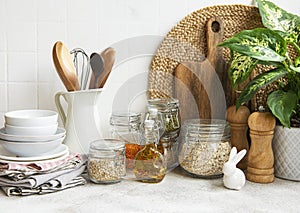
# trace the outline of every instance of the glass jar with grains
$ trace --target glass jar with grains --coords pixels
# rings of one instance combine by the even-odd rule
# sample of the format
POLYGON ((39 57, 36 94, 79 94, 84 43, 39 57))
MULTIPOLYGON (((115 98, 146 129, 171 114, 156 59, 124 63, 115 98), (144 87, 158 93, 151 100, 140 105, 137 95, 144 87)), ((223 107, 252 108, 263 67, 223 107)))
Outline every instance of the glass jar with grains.
POLYGON ((179 156, 179 162, 184 171, 191 175, 195 177, 206 178, 216 178, 222 176, 222 170, 224 163, 228 161, 231 148, 230 137, 230 126, 228 122, 224 120, 212 119, 213 120, 197 119, 192 119, 184 122, 182 133, 182 140, 179 156))
POLYGON ((113 112, 110 119, 111 134, 112 138, 117 139, 124 141, 125 141, 126 153, 126 166, 128 169, 132 169, 134 164, 134 159, 137 152, 142 149, 141 142, 141 133, 140 129, 141 125, 141 115, 140 113, 130 112, 113 112))
POLYGON ((88 158, 88 175, 90 180, 95 183, 115 183, 120 182, 122 178, 126 175, 125 158, 125 143, 121 141, 113 139, 103 139, 92 142, 90 146, 88 158))

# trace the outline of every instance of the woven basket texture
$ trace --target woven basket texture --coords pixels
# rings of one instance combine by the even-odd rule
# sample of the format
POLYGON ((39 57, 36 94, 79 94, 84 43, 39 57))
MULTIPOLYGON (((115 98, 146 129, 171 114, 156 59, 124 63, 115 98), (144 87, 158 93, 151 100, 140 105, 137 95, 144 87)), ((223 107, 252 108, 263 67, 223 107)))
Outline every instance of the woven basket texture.
MULTIPOLYGON (((174 78, 173 73, 179 63, 188 61, 193 62, 200 62, 204 60, 207 52, 205 26, 208 19, 217 16, 223 20, 224 30, 223 40, 224 40, 243 30, 263 27, 260 15, 257 7, 242 5, 218 5, 197 10, 188 15, 171 29, 163 40, 153 58, 151 64, 148 79, 149 99, 155 98, 174 97, 174 78)), ((273 85, 258 92, 256 96, 252 101, 252 111, 256 109, 259 105, 265 106, 267 96, 273 89, 273 87, 277 85, 273 85)), ((256 66, 253 78, 256 74, 261 73, 269 69, 267 66, 256 66)), ((223 56, 226 61, 229 61, 230 53, 227 48, 223 48, 223 56)))

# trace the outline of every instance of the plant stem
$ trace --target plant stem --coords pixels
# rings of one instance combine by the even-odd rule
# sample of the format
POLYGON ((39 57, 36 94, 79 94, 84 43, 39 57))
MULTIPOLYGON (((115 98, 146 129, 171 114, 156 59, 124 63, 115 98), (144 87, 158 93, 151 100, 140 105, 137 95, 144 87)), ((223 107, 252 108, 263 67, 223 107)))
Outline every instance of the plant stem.
POLYGON ((291 43, 295 48, 300 55, 300 47, 296 44, 298 43, 292 42, 291 43))
POLYGON ((289 56, 287 52, 286 55, 286 57, 290 65, 293 65, 293 62, 289 56))
POLYGON ((290 74, 290 70, 286 62, 284 61, 282 62, 284 66, 288 73, 289 72, 290 74))

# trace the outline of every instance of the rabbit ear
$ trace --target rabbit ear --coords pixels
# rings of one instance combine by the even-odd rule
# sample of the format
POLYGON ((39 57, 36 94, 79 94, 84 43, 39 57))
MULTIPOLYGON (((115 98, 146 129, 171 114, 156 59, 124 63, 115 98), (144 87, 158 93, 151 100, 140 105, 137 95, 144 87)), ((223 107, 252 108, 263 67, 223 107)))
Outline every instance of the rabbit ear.
POLYGON ((242 150, 234 157, 233 162, 236 164, 245 156, 247 151, 244 149, 242 150))
POLYGON ((229 161, 233 161, 234 160, 237 153, 237 151, 236 147, 233 147, 230 152, 229 161))

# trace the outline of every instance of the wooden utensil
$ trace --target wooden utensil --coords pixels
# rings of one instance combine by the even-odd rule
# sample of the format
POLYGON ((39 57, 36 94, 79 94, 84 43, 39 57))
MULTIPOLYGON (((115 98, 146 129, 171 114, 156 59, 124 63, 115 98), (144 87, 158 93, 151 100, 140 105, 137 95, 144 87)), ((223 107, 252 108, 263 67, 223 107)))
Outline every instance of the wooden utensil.
POLYGON ((206 119, 215 118, 220 118, 225 119, 225 115, 227 106, 233 105, 235 101, 236 95, 231 86, 228 77, 227 70, 228 66, 223 59, 221 47, 216 46, 222 41, 224 28, 222 20, 218 17, 214 17, 209 19, 206 25, 207 54, 207 58, 203 61, 199 63, 193 62, 184 62, 178 65, 175 71, 175 97, 179 99, 182 121, 187 119, 198 118, 206 119))
POLYGON ((103 60, 104 64, 104 68, 102 72, 100 73, 98 77, 96 75, 95 77, 94 71, 93 71, 91 79, 90 88, 94 87, 95 88, 103 88, 110 73, 112 69, 115 59, 115 51, 113 48, 109 47, 105 49, 100 55, 96 53, 92 53, 91 58, 93 54, 95 55, 93 57, 94 63, 91 64, 93 70, 98 68, 98 70, 102 69, 99 67, 97 67, 101 65, 100 58, 99 58, 100 56, 103 60), (94 85, 93 83, 94 81, 94 85))
POLYGON ((109 47, 108 48, 104 50, 101 54, 102 57, 104 61, 104 72, 103 76, 100 76, 98 82, 99 88, 103 88, 106 81, 107 80, 110 73, 112 69, 115 59, 115 50, 113 48, 109 47))
POLYGON ((69 51, 65 45, 60 41, 59 41, 54 44, 52 55, 55 67, 60 78, 68 91, 73 91, 80 90, 80 87, 76 73, 76 69, 73 62, 72 57, 69 51))
POLYGON ((104 63, 103 59, 101 55, 97 53, 92 53, 90 57, 90 63, 92 70, 92 74, 90 82, 89 89, 93 89, 98 88, 98 81, 100 76, 103 75, 104 67, 104 63))

